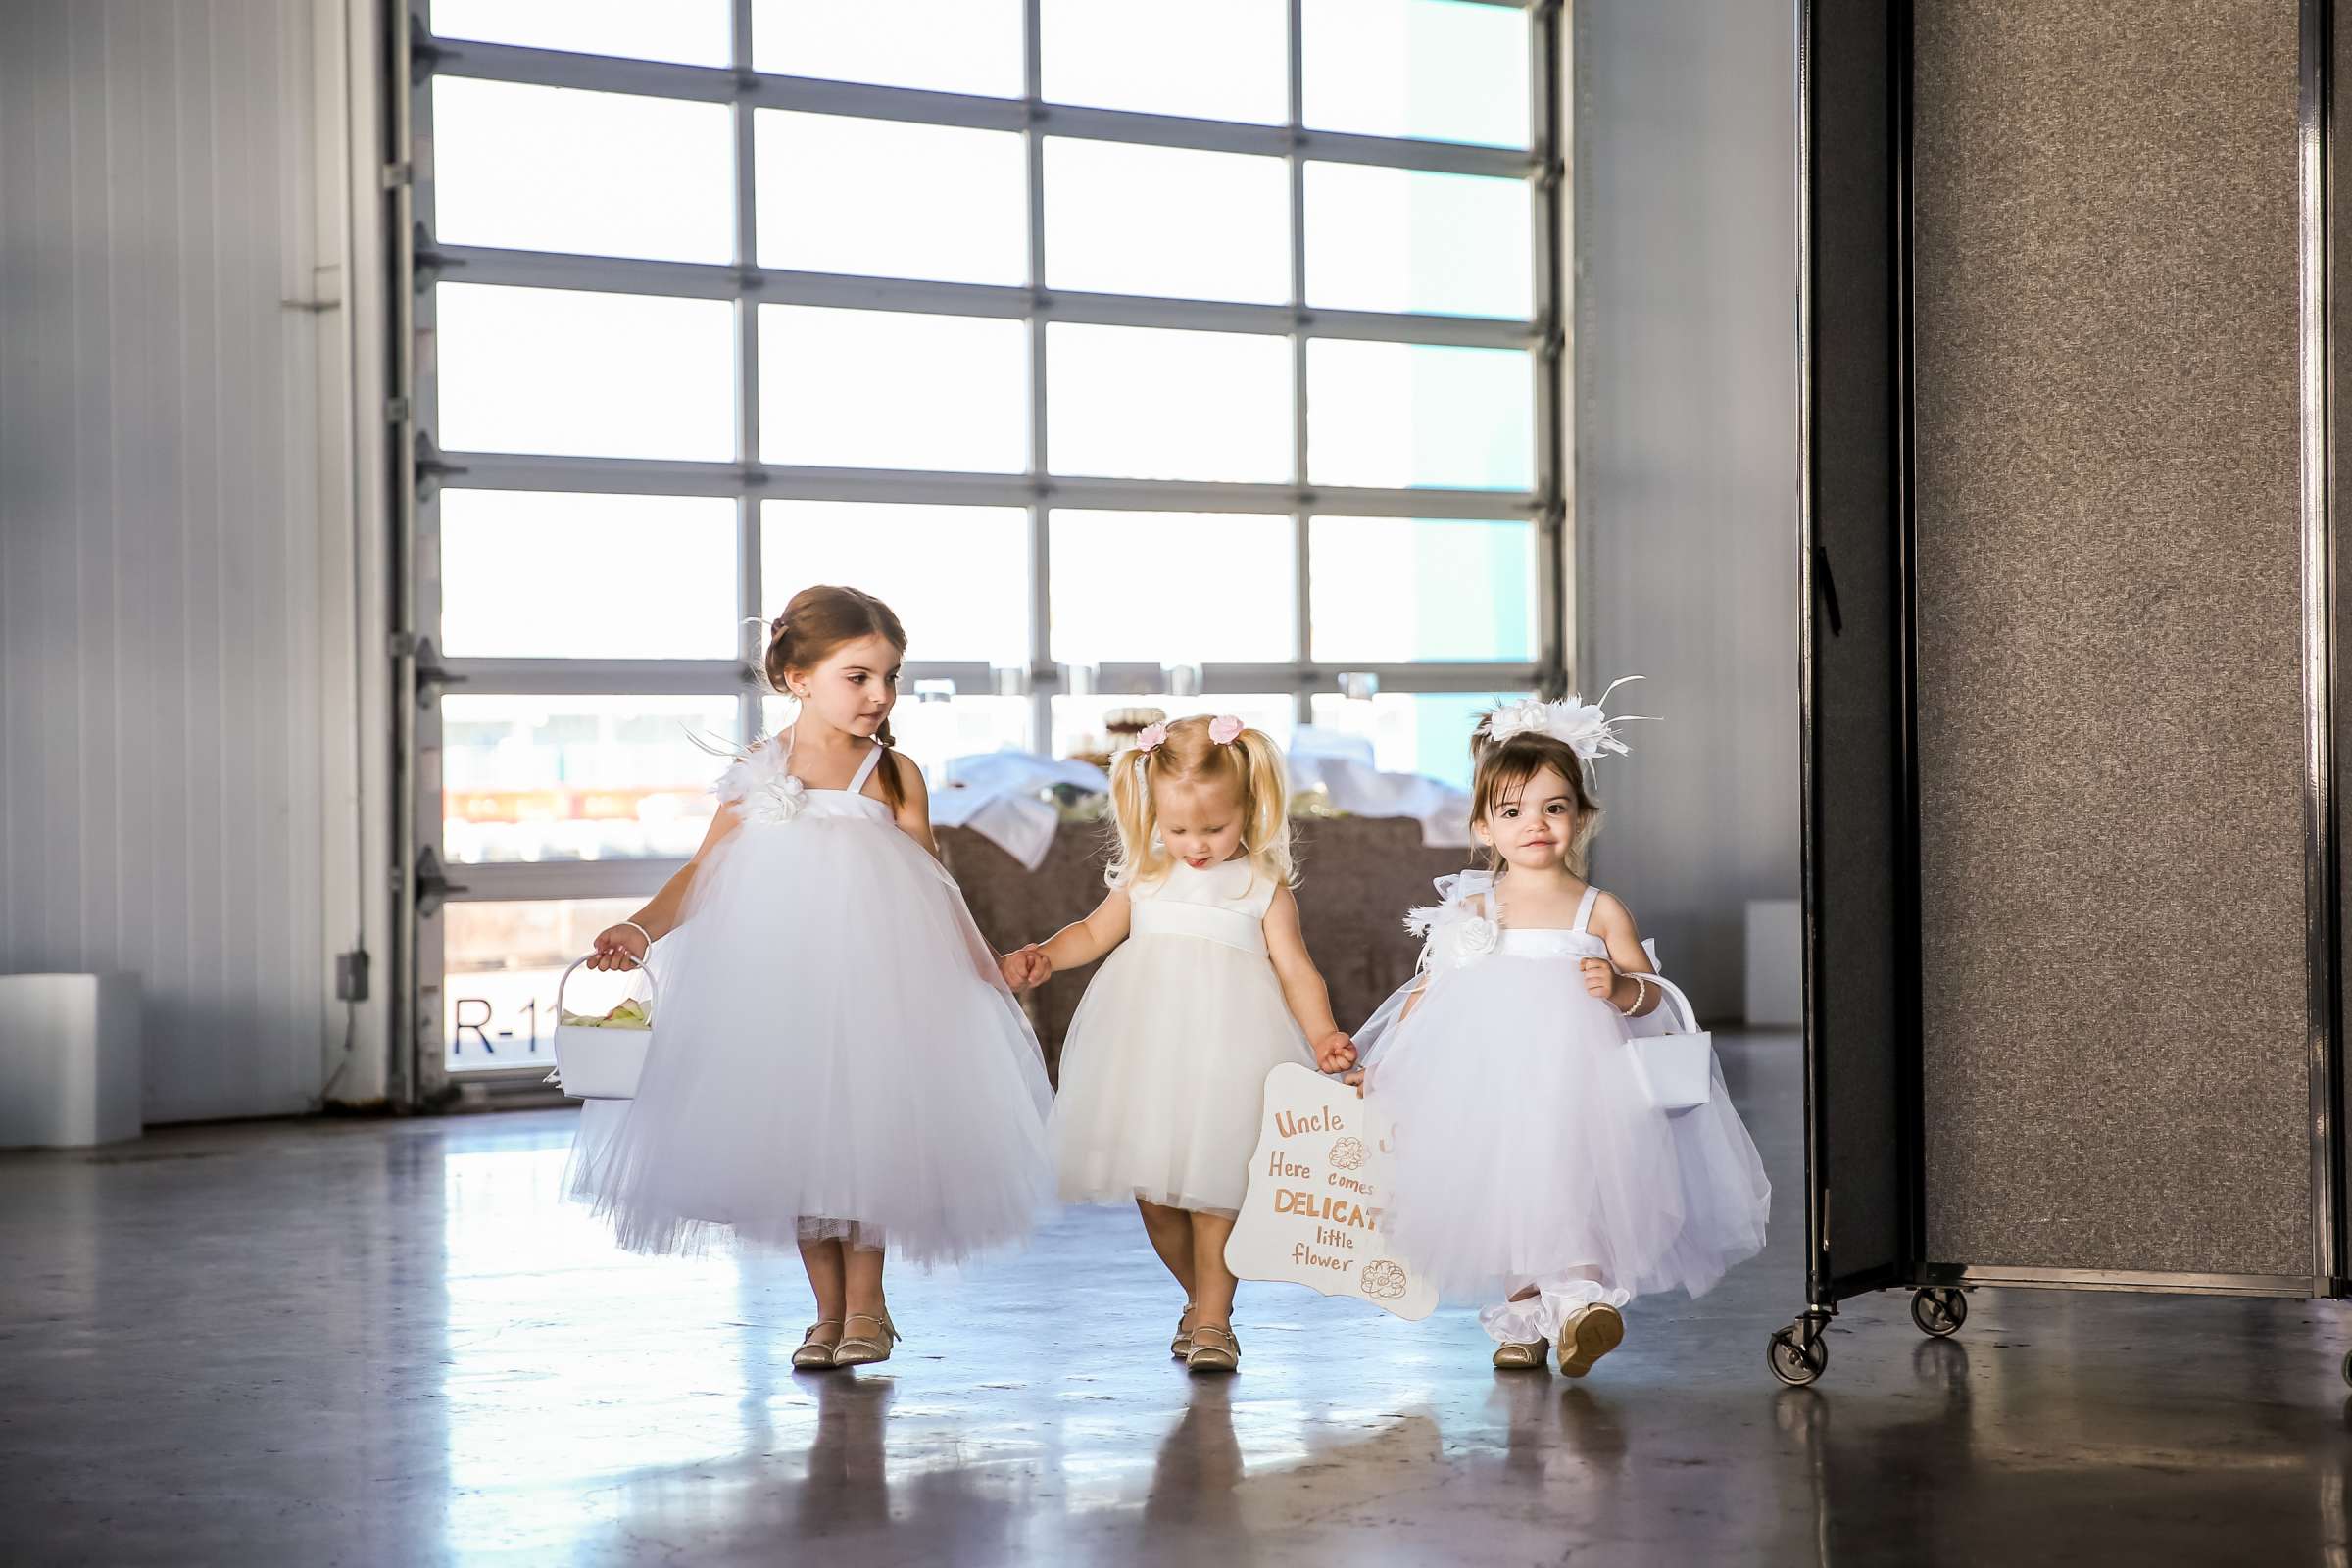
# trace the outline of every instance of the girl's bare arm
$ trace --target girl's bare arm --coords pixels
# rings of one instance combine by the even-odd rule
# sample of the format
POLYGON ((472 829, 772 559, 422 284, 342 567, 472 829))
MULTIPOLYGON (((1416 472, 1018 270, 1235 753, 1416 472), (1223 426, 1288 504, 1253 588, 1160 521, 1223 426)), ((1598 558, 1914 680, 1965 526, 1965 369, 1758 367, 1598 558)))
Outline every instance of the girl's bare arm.
POLYGON ((1125 889, 1112 889, 1091 913, 1063 927, 1036 949, 1055 972, 1082 967, 1099 959, 1125 939, 1129 931, 1132 904, 1125 889))
POLYGON ((882 765, 895 769, 903 790, 903 800, 893 814, 896 825, 936 858, 939 852, 928 814, 928 799, 927 786, 920 767, 894 752, 886 753, 882 765))
POLYGON ((1589 928, 1605 941, 1615 974, 1605 1000, 1630 1016, 1644 1016, 1656 1010, 1665 997, 1657 986, 1641 986, 1633 977, 1656 972, 1641 941, 1636 922, 1628 909, 1613 895, 1603 893, 1596 902, 1589 928))
POLYGON ((1338 1025, 1330 1004, 1328 989, 1305 947, 1295 896, 1289 887, 1279 888, 1263 921, 1268 951, 1292 1015, 1307 1038, 1323 1072, 1339 1071, 1352 1064, 1356 1056, 1351 1039, 1338 1025))
POLYGON ((732 804, 722 804, 701 845, 685 866, 672 875, 649 902, 624 922, 608 928, 595 938, 595 955, 586 966, 602 970, 628 968, 645 956, 646 938, 661 939, 682 923, 684 905, 698 872, 709 857, 740 828, 741 821, 732 804))

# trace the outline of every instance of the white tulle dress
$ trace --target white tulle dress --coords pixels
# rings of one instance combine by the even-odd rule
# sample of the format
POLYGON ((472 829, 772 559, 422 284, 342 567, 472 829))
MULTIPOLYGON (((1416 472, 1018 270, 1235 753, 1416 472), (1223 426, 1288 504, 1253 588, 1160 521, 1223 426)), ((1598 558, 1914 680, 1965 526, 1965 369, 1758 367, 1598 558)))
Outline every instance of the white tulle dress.
POLYGON ((1441 906, 1413 911, 1407 922, 1428 932, 1422 973, 1382 1006, 1356 1037, 1367 1070, 1367 1094, 1378 1098, 1396 1125, 1388 1229, 1393 1250, 1451 1298, 1497 1298, 1534 1284, 1544 1296, 1488 1327, 1499 1338, 1532 1339, 1556 1331, 1559 1314, 1588 1299, 1612 1302, 1680 1286, 1695 1297, 1763 1246, 1771 1191, 1759 1157, 1716 1068, 1713 1099, 1671 1116, 1650 1104, 1633 1064, 1640 1038, 1666 1032, 1662 1010, 1632 1020, 1584 988, 1578 960, 1607 955, 1606 943, 1587 928, 1598 892, 1588 889, 1572 928, 1523 929, 1500 925, 1492 875, 1467 872, 1439 880, 1441 906), (1421 1001, 1400 1023, 1406 1000, 1418 989, 1421 1001))
POLYGON ((612 1218, 621 1245, 642 1251, 695 1250, 723 1240, 780 1247, 830 1236, 925 1263, 953 1260, 1026 1236, 1052 1189, 1044 1127, 1051 1097, 1038 1045, 950 875, 864 788, 883 751, 876 746, 846 790, 808 789, 789 771, 789 745, 779 740, 755 749, 726 769, 714 791, 742 823, 698 869, 681 925, 658 946, 651 961, 661 992, 637 1098, 610 1139, 575 1151, 571 1191, 612 1218))
POLYGON ((1105 959, 1082 999, 1065 1038, 1052 1130, 1061 1197, 1067 1201, 1124 1202, 1138 1198, 1163 1205, 1232 1216, 1243 1202, 1261 1117, 1264 1077, 1280 1062, 1315 1065, 1310 1048, 1290 1012, 1269 956, 1262 924, 1277 886, 1243 858, 1200 870, 1178 860, 1164 878, 1130 886, 1130 934, 1105 959))

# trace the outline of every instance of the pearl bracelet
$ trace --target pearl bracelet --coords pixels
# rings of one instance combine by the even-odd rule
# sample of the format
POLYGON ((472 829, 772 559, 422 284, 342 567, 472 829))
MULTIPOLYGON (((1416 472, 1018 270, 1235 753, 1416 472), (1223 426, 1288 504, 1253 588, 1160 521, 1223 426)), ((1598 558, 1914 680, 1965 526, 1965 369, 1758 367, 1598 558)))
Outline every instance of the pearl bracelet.
POLYGON ((1636 1001, 1631 1007, 1619 1009, 1622 1016, 1630 1018, 1638 1015, 1646 998, 1647 985, 1644 979, 1640 974, 1628 973, 1622 977, 1635 979, 1638 988, 1636 1001))

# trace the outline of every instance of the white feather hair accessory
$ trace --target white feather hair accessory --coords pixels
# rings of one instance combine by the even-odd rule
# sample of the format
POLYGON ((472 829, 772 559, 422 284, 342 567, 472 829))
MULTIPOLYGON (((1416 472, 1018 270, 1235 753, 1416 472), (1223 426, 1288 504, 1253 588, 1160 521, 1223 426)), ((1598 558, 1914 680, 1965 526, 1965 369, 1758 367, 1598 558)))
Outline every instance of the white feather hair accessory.
POLYGON ((1481 730, 1492 741, 1500 743, 1522 733, 1540 732, 1566 744, 1583 760, 1591 762, 1605 754, 1627 755, 1630 749, 1616 732, 1619 725, 1640 720, 1647 715, 1606 715, 1602 706, 1612 692, 1625 683, 1645 677, 1626 676, 1611 684, 1594 702, 1587 704, 1574 692, 1556 703, 1531 699, 1501 708, 1488 717, 1481 730))

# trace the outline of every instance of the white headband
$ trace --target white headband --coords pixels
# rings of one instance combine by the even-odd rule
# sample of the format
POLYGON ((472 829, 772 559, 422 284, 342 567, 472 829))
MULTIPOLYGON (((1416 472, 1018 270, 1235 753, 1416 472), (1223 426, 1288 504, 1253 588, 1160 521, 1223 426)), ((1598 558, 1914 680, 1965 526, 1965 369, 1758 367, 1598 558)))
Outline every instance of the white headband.
POLYGON ((1607 753, 1626 755, 1630 749, 1616 734, 1616 727, 1645 715, 1607 716, 1601 707, 1617 686, 1644 677, 1631 675, 1611 684, 1594 703, 1587 705, 1574 692, 1557 703, 1532 699, 1501 708, 1488 717, 1481 730, 1491 741, 1499 743, 1526 732, 1543 733, 1569 746, 1580 759, 1591 761, 1607 753))

